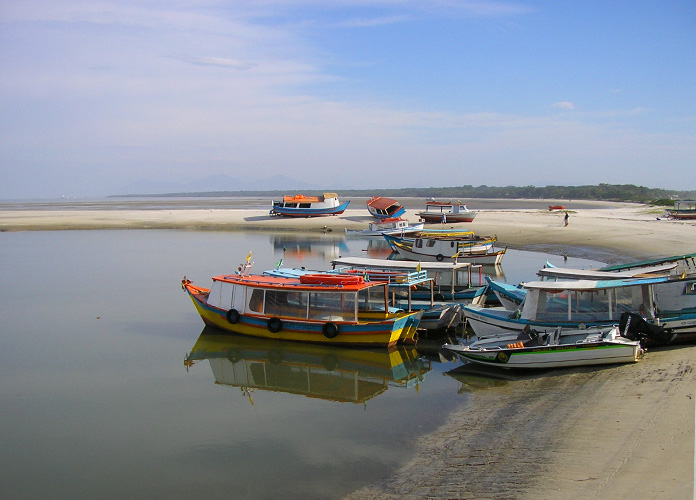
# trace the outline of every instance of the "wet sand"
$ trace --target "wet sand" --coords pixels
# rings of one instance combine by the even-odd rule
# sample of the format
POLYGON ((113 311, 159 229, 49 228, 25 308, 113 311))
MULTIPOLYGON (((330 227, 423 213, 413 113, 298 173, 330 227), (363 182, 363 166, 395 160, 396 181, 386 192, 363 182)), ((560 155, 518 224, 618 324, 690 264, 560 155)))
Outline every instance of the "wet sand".
MULTIPOLYGON (((414 456, 390 477, 352 493, 348 499, 463 499, 648 498, 659 499, 694 498, 694 458, 696 383, 696 346, 673 346, 650 350, 639 363, 614 367, 569 369, 526 375, 503 373, 493 378, 459 368, 452 373, 460 385, 460 392, 469 394, 468 403, 453 413, 438 430, 415 441, 414 456)), ((696 252, 696 222, 664 220, 661 209, 640 205, 603 203, 569 204, 569 226, 563 227, 563 212, 548 212, 549 200, 482 210, 473 223, 456 225, 484 234, 497 235, 500 244, 516 248, 593 258, 610 263, 696 252)), ((130 204, 118 208, 28 207, 18 210, 0 206, 0 231, 79 229, 153 229, 303 231, 339 231, 365 228, 371 219, 363 208, 349 210, 340 216, 305 219, 270 217, 267 208, 213 208, 141 207, 130 204)))

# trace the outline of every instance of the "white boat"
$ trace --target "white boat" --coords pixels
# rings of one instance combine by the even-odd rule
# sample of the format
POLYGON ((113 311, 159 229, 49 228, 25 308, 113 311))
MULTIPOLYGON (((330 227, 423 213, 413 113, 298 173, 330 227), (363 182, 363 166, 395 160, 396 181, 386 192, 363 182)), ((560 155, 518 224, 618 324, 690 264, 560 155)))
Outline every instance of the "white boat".
POLYGON ((385 234, 392 235, 408 235, 420 232, 425 224, 421 222, 413 224, 406 220, 399 218, 387 218, 379 221, 369 222, 368 229, 360 230, 354 230, 344 229, 347 236, 381 236, 385 234))
POLYGON ((321 196, 287 195, 280 201, 273 200, 270 215, 274 215, 298 217, 311 217, 327 215, 335 215, 342 214, 346 209, 350 202, 340 203, 336 193, 325 193, 321 196))
POLYGON ((398 271, 413 272, 417 270, 425 273, 428 278, 433 281, 433 290, 418 287, 411 290, 412 297, 419 299, 429 299, 432 292, 433 298, 436 302, 453 301, 460 303, 464 301, 473 299, 474 295, 483 285, 483 276, 481 267, 464 262, 423 262, 355 257, 340 257, 331 261, 332 267, 338 271, 386 271, 391 272, 398 271))
POLYGON ((384 235, 385 238, 393 249, 404 259, 419 261, 441 261, 467 262, 484 265, 500 265, 507 249, 498 250, 494 248, 495 237, 433 237, 420 235, 412 240, 405 238, 399 238, 392 235, 384 235))
POLYGON ((631 340, 622 336, 619 327, 613 326, 608 328, 565 331, 561 336, 561 329, 557 328, 546 334, 538 334, 534 332, 524 333, 515 339, 494 339, 480 340, 468 345, 458 345, 444 344, 444 348, 452 352, 464 360, 475 363, 509 369, 514 368, 553 368, 590 365, 626 363, 639 361, 644 352, 639 340, 631 340))
POLYGON ((475 304, 464 306, 464 312, 468 323, 479 338, 515 335, 527 328, 547 333, 561 326, 564 330, 607 326, 617 323, 623 313, 636 313, 661 329, 664 334, 653 337, 650 341, 658 344, 674 342, 676 336, 680 341, 688 341, 696 338, 696 309, 693 305, 696 298, 696 284, 690 281, 677 287, 663 288, 663 295, 681 293, 679 302, 675 296, 668 301, 661 297, 662 304, 673 304, 676 310, 659 310, 656 301, 656 286, 667 287, 670 277, 661 277, 620 280, 539 281, 523 283, 526 295, 521 305, 513 311, 500 307, 485 307, 475 304))
POLYGON ((478 211, 472 211, 468 209, 466 205, 459 202, 455 203, 451 202, 440 202, 433 200, 426 201, 426 210, 416 214, 427 223, 445 223, 468 222, 472 222, 478 213, 478 211))

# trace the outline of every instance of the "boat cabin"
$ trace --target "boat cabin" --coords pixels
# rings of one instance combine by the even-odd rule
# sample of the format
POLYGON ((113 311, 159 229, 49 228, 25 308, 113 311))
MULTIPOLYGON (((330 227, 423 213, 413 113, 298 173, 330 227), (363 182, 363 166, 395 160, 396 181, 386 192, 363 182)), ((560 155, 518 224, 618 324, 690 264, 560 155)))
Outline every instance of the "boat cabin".
POLYGON ((303 275, 298 278, 287 278, 272 276, 220 276, 213 278, 213 283, 208 300, 208 305, 224 309, 234 309, 243 314, 327 322, 325 321, 356 322, 371 319, 385 318, 388 314, 386 284, 365 282, 361 276, 315 275, 303 275))
POLYGON ((527 293, 522 306, 520 317, 525 320, 537 322, 564 322, 589 323, 610 320, 618 321, 623 312, 639 312, 644 318, 655 319, 655 308, 653 283, 658 280, 634 281, 599 281, 581 280, 576 282, 545 281, 529 282, 524 284, 527 293))

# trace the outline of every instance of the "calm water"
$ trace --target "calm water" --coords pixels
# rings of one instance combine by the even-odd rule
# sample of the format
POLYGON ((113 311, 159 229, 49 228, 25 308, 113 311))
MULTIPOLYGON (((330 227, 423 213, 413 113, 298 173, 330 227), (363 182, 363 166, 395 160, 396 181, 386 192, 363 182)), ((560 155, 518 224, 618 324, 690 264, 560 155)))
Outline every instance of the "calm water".
MULTIPOLYGON (((323 235, 130 230, 0 233, 2 268, 0 355, 0 441, 2 448, 0 487, 3 498, 337 498, 391 472, 411 456, 416 438, 437 428, 455 405, 466 404, 472 393, 461 391, 460 382, 443 374, 459 366, 455 361, 441 362, 436 353, 403 348, 390 357, 382 350, 364 352, 209 336, 199 339, 204 326, 179 284, 183 276, 206 287, 212 275, 232 272, 252 249, 256 273, 272 267, 283 256, 285 265, 326 269, 331 258, 341 255, 383 255, 384 249, 365 240, 323 235)), ((501 278, 513 283, 531 279, 547 258, 560 266, 562 257, 511 251, 505 257, 501 278)), ((568 258, 568 265, 587 266, 589 262, 568 258)))

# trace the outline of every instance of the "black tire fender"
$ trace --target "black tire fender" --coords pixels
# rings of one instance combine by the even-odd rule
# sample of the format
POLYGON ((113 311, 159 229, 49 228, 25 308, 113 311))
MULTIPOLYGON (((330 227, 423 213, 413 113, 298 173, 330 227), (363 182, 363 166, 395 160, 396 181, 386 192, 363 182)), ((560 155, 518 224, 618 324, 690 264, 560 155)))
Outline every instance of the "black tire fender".
POLYGON ((333 339, 334 338, 338 335, 339 331, 339 326, 332 322, 326 322, 322 327, 322 331, 325 337, 329 339, 333 339))
POLYGON ((281 331, 283 326, 282 321, 278 318, 273 317, 275 318, 270 318, 267 323, 267 328, 270 332, 275 333, 281 331))
POLYGON ((239 322, 241 317, 239 313, 236 309, 231 309, 227 312, 226 317, 227 321, 231 324, 235 324, 239 322))
POLYGON ((442 254, 438 254, 436 257, 436 260, 439 262, 443 261, 444 257, 442 254))

